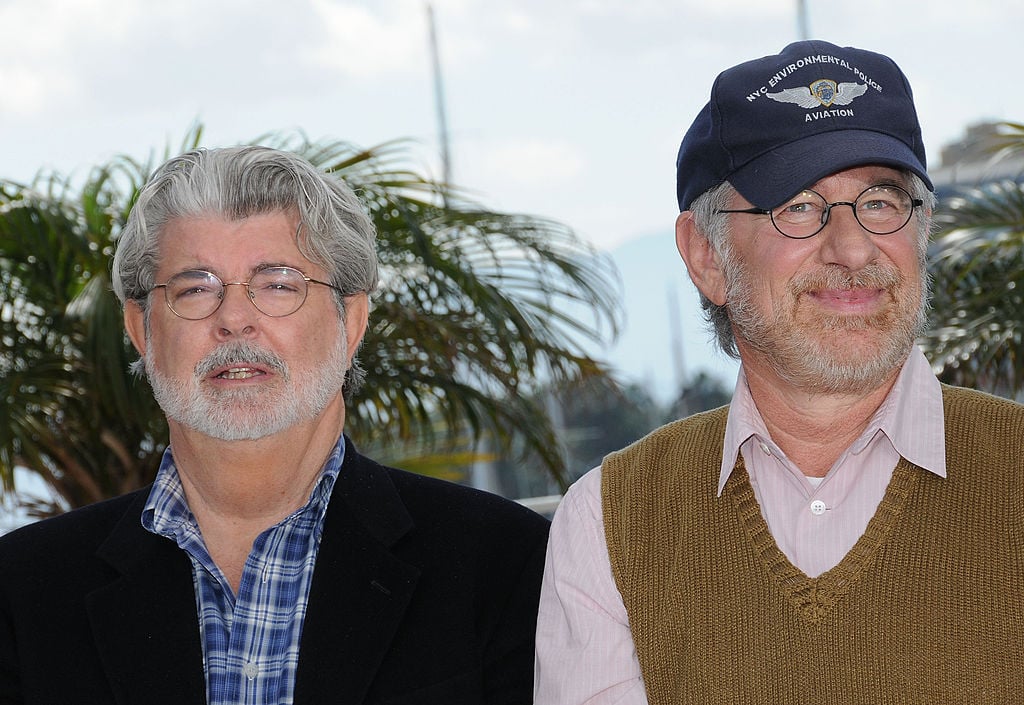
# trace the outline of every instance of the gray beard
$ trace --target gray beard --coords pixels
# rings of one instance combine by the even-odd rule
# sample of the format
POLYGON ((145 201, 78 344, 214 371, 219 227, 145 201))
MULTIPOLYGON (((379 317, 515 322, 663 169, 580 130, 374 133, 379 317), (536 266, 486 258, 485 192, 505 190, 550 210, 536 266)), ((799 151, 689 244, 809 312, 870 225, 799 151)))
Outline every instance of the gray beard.
POLYGON ((856 286, 878 285, 897 295, 908 296, 919 295, 912 313, 897 306, 893 316, 863 319, 840 317, 820 317, 818 331, 840 336, 844 331, 887 330, 886 334, 871 357, 859 360, 836 347, 826 347, 803 335, 780 314, 776 320, 769 320, 756 310, 747 278, 742 269, 727 266, 726 274, 729 315, 736 337, 763 357, 779 377, 805 391, 824 393, 862 393, 878 388, 901 367, 926 323, 927 292, 926 275, 922 275, 922 292, 912 292, 905 289, 903 277, 895 270, 871 265, 861 272, 848 274, 834 270, 794 283, 794 289, 802 290, 823 278, 829 285, 838 286, 847 277, 856 286))
POLYGON ((344 333, 340 331, 337 344, 323 363, 308 372, 293 374, 284 360, 272 352, 245 342, 232 342, 220 346, 198 362, 191 378, 185 381, 170 378, 160 371, 151 354, 152 345, 147 342, 147 353, 144 359, 145 370, 156 401, 169 419, 209 437, 225 441, 254 440, 276 434, 322 413, 331 401, 341 393, 347 371, 347 344, 344 333), (203 389, 202 382, 217 367, 244 363, 261 365, 275 372, 280 383, 273 388, 244 388, 228 391, 203 389))

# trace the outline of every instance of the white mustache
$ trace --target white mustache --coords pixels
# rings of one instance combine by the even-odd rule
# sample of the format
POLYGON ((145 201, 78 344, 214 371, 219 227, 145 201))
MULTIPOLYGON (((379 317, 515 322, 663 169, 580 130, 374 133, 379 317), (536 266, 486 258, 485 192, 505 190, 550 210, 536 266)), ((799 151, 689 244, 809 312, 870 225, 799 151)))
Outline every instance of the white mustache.
POLYGON ((202 358, 195 366, 195 374, 199 377, 205 377, 218 368, 225 366, 239 366, 249 364, 254 364, 266 367, 286 377, 288 376, 288 365, 282 358, 271 351, 259 347, 247 342, 231 342, 220 346, 202 358))

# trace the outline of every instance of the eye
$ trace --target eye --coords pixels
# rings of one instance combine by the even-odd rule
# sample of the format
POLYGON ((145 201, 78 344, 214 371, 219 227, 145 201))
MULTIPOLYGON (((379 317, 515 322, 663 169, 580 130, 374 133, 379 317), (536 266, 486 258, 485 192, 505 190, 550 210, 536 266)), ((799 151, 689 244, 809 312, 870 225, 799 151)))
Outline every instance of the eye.
POLYGON ((895 207, 894 203, 880 198, 874 198, 862 201, 860 206, 862 210, 870 210, 874 211, 883 210, 895 207))
POLYGON ((823 201, 817 194, 810 192, 803 192, 775 211, 775 217, 785 220, 795 220, 812 219, 820 215, 824 208, 823 201))
POLYGON ((187 297, 213 293, 213 288, 202 286, 194 285, 192 286, 179 289, 174 292, 176 298, 183 298, 187 297))
POLYGON ((298 290, 293 283, 282 281, 272 281, 270 282, 260 283, 260 291, 273 291, 292 292, 298 290))
POLYGON ((858 198, 858 209, 862 211, 868 211, 876 213, 883 211, 893 211, 901 213, 907 210, 910 206, 910 198, 905 192, 894 187, 878 186, 869 189, 858 198))
POLYGON ((250 287, 261 294, 276 295, 296 294, 303 292, 305 281, 297 270, 286 268, 272 268, 261 271, 253 277, 250 283, 250 287))
POLYGON ((168 282, 168 288, 169 292, 175 300, 208 296, 219 296, 222 290, 222 284, 211 273, 198 272, 184 272, 177 275, 168 282))

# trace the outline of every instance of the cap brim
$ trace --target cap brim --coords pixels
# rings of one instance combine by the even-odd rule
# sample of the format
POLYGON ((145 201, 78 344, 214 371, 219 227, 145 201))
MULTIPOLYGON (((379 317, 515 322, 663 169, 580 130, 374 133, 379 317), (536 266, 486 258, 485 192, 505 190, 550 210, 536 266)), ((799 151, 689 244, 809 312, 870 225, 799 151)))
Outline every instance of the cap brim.
POLYGON ((797 193, 829 175, 845 169, 873 164, 908 170, 920 176, 930 190, 934 190, 925 167, 905 143, 887 134, 864 130, 836 130, 808 136, 775 149, 751 161, 730 175, 728 180, 744 198, 756 207, 770 209, 779 206, 797 193))

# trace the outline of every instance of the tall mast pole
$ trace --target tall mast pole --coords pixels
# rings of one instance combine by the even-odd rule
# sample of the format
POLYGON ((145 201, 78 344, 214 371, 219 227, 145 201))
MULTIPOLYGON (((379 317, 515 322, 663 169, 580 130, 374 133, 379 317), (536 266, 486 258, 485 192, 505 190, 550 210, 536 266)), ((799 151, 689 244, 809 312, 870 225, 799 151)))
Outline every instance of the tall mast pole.
POLYGON ((669 343, 672 366, 675 379, 675 394, 680 394, 688 381, 683 346, 683 339, 677 290, 674 284, 670 283, 667 288, 669 343))
POLYGON ((442 75, 435 24, 434 14, 431 3, 427 3, 427 7, 430 47, 433 69, 435 100, 438 123, 438 136, 442 165, 442 181, 443 187, 442 196, 447 207, 447 191, 451 181, 451 170, 448 129, 445 104, 442 75))
POLYGON ((811 38, 810 35, 807 14, 806 0, 797 0, 797 15, 799 39, 803 40, 807 40, 811 38))

